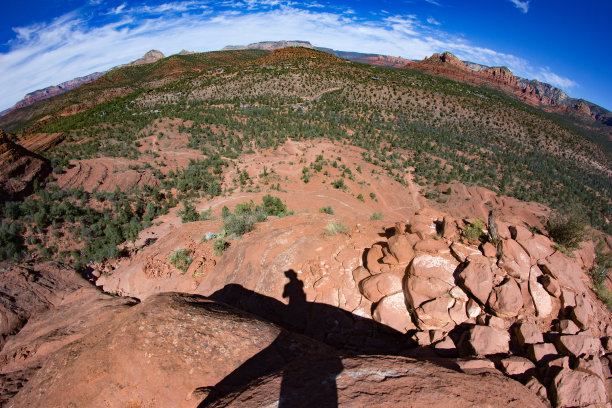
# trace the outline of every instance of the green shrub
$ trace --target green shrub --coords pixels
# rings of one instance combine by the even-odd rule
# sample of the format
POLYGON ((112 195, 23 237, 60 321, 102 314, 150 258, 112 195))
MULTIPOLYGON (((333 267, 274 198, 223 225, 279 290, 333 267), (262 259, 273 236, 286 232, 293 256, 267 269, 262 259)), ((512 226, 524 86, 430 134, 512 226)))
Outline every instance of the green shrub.
POLYGON ((208 209, 204 211, 199 214, 199 220, 202 221, 211 220, 215 219, 212 216, 212 209, 209 207, 208 209))
POLYGON ((319 213, 323 213, 333 215, 334 213, 333 207, 331 206, 325 206, 327 207, 323 207, 319 208, 319 213))
POLYGON ((462 234, 465 239, 469 242, 473 243, 479 241, 483 241, 486 239, 486 235, 484 231, 485 225, 484 221, 480 218, 475 220, 470 223, 463 229, 462 234))
POLYGON ((334 222, 327 224, 327 225, 324 231, 324 234, 328 236, 332 236, 338 234, 348 234, 350 231, 350 227, 340 222, 334 222))
POLYGON ((551 238, 557 243, 563 246, 569 250, 573 250, 578 248, 580 243, 585 239, 585 230, 586 222, 581 218, 574 215, 562 215, 558 213, 553 213, 548 220, 546 227, 551 238))
POLYGON ((383 216, 382 212, 375 212, 371 215, 370 220, 380 220, 384 217, 383 216))
POLYGON ((185 201, 183 203, 183 209, 179 210, 177 215, 181 216, 181 219, 182 223, 194 222, 199 220, 200 217, 194 205, 185 201))
POLYGON ((229 243, 223 238, 219 237, 213 241, 213 246, 214 254, 217 256, 221 256, 224 251, 228 246, 229 248, 229 243))
POLYGON ((338 179, 332 182, 332 186, 337 189, 341 189, 343 190, 347 188, 347 187, 345 184, 343 179, 338 179))
POLYGON ((363 195, 360 193, 357 197, 357 199, 363 202, 365 201, 363 195))
POLYGON ((0 260, 17 261, 23 256, 24 249, 22 233, 23 229, 19 223, 15 222, 14 223, 2 221, 0 225, 0 260))
POLYGON ((263 208, 265 212, 268 216, 282 216, 286 215, 287 208, 280 198, 269 195, 267 195, 262 198, 263 202, 263 208))
POLYGON ((193 260, 188 249, 184 249, 178 248, 170 255, 168 259, 171 264, 184 273, 186 273, 193 260))

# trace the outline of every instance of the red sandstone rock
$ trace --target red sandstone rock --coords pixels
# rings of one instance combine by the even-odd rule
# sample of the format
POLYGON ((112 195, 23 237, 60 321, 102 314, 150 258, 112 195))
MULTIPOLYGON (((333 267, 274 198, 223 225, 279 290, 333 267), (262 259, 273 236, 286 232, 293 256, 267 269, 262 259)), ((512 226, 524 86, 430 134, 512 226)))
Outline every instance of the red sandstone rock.
POLYGON ((406 305, 405 298, 402 292, 383 297, 376 306, 372 314, 372 318, 378 322, 394 329, 400 332, 405 333, 410 330, 416 329, 406 305))
POLYGON ((579 407, 606 402, 606 391, 602 380, 593 375, 580 371, 565 369, 558 373, 551 385, 552 397, 555 402, 557 407, 579 407))
POLYGON ((469 263, 460 273, 458 277, 461 286, 483 304, 487 302, 493 286, 493 276, 491 270, 490 264, 488 259, 481 255, 470 257, 469 263))
POLYGON ((509 336, 507 331, 500 330, 487 326, 475 325, 465 332, 460 342, 462 349, 476 355, 482 356, 496 354, 507 353, 509 349, 509 336))
POLYGON ((500 285, 494 288, 488 300, 488 305, 494 314, 499 317, 514 317, 518 314, 523 305, 522 295, 518 285, 514 279, 510 278, 500 285))
POLYGON ((402 234, 403 235, 395 235, 388 240, 389 249, 391 254, 396 258, 399 264, 407 264, 411 261, 414 256, 414 252, 412 246, 406 236, 402 234))
POLYGON ((402 281, 400 277, 391 273, 387 272, 370 276, 361 281, 359 285, 360 292, 369 300, 373 302, 378 302, 382 297, 402 292, 402 281))

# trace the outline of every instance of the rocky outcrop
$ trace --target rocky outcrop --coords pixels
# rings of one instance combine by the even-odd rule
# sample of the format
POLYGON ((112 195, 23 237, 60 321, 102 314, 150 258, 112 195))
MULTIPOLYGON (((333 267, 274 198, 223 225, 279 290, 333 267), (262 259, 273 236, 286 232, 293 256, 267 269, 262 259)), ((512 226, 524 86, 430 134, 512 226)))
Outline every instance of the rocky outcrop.
POLYGON ((30 151, 12 141, 10 135, 0 129, 0 202, 18 199, 33 192, 35 183, 42 184, 46 178, 51 172, 51 165, 49 160, 30 151))
POLYGON ((144 56, 126 65, 128 66, 132 66, 152 63, 164 58, 165 58, 165 56, 161 51, 155 50, 151 50, 144 54, 144 56))
POLYGON ((339 360, 333 359, 310 360, 297 362, 284 370, 260 379, 242 391, 231 394, 206 407, 276 406, 281 401, 288 406, 306 407, 349 406, 408 406, 416 408, 437 406, 452 407, 495 406, 514 407, 542 407, 546 406, 537 396, 516 382, 489 372, 476 376, 459 373, 425 362, 402 357, 346 357, 339 360), (323 382, 321 373, 334 373, 323 382))

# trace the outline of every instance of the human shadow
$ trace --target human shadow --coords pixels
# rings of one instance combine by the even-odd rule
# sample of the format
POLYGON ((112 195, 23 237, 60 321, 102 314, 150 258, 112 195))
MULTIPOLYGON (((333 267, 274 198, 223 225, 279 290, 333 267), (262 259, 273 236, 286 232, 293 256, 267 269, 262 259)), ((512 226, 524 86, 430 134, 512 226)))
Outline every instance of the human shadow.
POLYGON ((287 305, 273 298, 248 290, 237 284, 229 284, 208 298, 246 311, 278 325, 285 329, 272 344, 249 359, 213 387, 205 390, 208 394, 198 407, 208 407, 228 394, 242 390, 253 380, 283 371, 278 405, 282 408, 307 406, 338 407, 336 378, 343 368, 340 355, 373 354, 397 354, 405 346, 406 336, 388 327, 333 306, 307 301, 302 282, 292 269, 285 272, 287 280, 282 296, 289 299, 287 305))

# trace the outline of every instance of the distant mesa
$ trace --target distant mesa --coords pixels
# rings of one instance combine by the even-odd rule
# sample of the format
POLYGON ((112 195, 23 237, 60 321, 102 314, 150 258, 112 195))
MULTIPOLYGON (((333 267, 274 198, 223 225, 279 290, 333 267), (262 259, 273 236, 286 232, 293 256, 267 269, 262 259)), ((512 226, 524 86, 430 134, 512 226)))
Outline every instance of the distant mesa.
POLYGON ((266 41, 262 42, 252 43, 248 45, 232 45, 224 47, 221 51, 228 50, 235 50, 252 49, 272 51, 280 48, 293 47, 302 47, 314 49, 315 47, 308 41, 300 41, 296 40, 294 41, 266 41))
POLYGON ((132 66, 152 63, 164 58, 165 58, 165 56, 161 51, 155 50, 150 50, 142 57, 128 64, 125 65, 130 66, 132 66))
MULTIPOLYGON (((0 115, 1 116, 14 110, 29 106, 38 101, 50 98, 54 96, 62 94, 78 87, 84 84, 90 83, 98 79, 107 73, 108 71, 94 73, 67 81, 60 84, 48 87, 26 94, 26 96, 12 107, 1 112, 0 115)), ((122 65, 120 66, 131 66, 152 63, 157 61, 165 57, 162 52, 155 50, 150 50, 142 57, 128 64, 122 65)), ((184 50, 180 53, 191 53, 184 50)))

